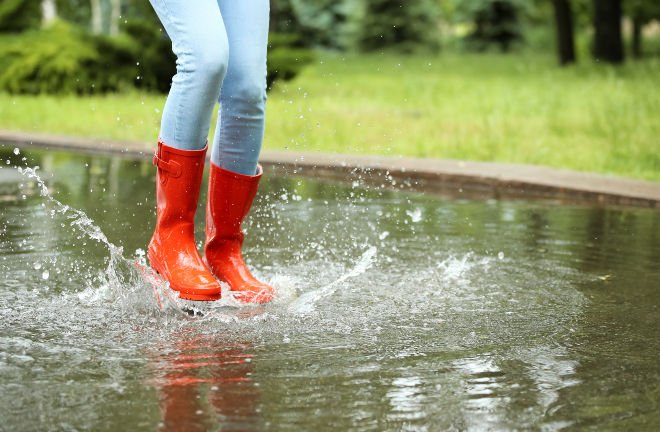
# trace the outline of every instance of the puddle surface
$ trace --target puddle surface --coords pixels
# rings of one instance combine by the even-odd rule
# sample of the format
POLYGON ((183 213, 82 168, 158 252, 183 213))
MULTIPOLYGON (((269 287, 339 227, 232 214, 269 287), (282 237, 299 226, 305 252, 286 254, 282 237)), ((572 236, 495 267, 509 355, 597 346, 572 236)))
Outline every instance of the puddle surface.
MULTIPOLYGON (((549 202, 461 201, 311 181, 265 175, 246 229, 244 256, 255 274, 281 291, 278 301, 259 307, 238 307, 229 297, 213 304, 187 304, 205 313, 202 319, 180 312, 182 303, 141 264, 155 223, 155 171, 149 163, 37 151, 15 153, 8 146, 0 150, 0 418, 9 430, 406 430, 576 430, 591 427, 612 430, 649 430, 660 421, 659 313, 660 213, 648 210, 565 207, 549 202), (44 180, 47 196, 35 177, 17 171, 27 163, 44 180)), ((197 213, 197 239, 201 248, 204 236, 203 205, 197 213)))

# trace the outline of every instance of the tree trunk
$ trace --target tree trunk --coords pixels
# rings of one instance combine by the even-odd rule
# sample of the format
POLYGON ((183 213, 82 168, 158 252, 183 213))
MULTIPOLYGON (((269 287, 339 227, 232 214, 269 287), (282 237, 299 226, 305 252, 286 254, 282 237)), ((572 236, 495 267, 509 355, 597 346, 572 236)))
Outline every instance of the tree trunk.
POLYGON ((111 6, 110 23, 110 27, 109 31, 110 35, 114 36, 118 34, 119 30, 118 26, 121 13, 121 0, 110 0, 111 6))
POLYGON ((573 14, 569 0, 553 0, 557 30, 557 37, 559 58, 561 66, 576 62, 574 43, 573 14))
POLYGON ((594 42, 594 56, 596 60, 612 63, 622 63, 624 59, 621 25, 622 10, 621 7, 621 0, 594 0, 594 25, 595 29, 594 42))
POLYGON ((636 17, 633 20, 632 57, 635 59, 640 59, 642 56, 641 48, 642 38, 642 20, 636 17))
POLYGON ((102 33, 103 29, 102 20, 102 13, 100 0, 91 0, 92 27, 93 34, 98 34, 102 33))
POLYGON ((42 0, 41 4, 42 12, 42 22, 44 26, 48 26, 56 19, 57 15, 57 9, 56 5, 55 0, 42 0))

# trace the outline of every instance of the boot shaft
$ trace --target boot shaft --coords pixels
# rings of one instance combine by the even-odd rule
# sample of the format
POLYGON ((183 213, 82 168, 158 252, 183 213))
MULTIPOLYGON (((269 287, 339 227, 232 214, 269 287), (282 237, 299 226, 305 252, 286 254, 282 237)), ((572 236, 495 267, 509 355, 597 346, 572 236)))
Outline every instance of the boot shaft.
POLYGON ((154 163, 157 167, 157 226, 166 227, 179 224, 192 225, 197 207, 201 188, 205 159, 208 146, 200 150, 182 150, 171 147, 159 140, 158 145, 158 150, 154 152, 154 163))
POLYGON ((259 164, 257 174, 253 176, 238 174, 216 166, 211 162, 206 221, 206 237, 207 247, 212 247, 214 242, 218 242, 224 239, 237 239, 242 246, 243 238, 241 224, 249 213, 255 197, 263 170, 259 164))

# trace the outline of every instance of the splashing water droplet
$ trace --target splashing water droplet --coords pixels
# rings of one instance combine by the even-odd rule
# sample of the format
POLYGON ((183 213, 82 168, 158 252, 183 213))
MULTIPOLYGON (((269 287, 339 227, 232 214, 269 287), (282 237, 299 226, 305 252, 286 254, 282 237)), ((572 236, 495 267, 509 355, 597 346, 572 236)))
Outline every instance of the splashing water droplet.
POLYGON ((34 265, 34 269, 37 270, 41 269, 42 266, 41 263, 37 262, 34 265))
POLYGON ((500 260, 504 258, 504 254, 503 252, 499 252, 498 255, 498 257, 500 260))
POLYGON ((49 278, 49 272, 50 271, 46 270, 42 273, 42 277, 45 281, 46 280, 49 278))
POLYGON ((21 152, 20 151, 19 148, 15 148, 14 150, 14 154, 17 155, 21 152))
POLYGON ((411 217, 412 222, 416 223, 421 221, 422 219, 422 212, 421 208, 417 208, 413 211, 408 210, 407 209, 406 214, 411 217))

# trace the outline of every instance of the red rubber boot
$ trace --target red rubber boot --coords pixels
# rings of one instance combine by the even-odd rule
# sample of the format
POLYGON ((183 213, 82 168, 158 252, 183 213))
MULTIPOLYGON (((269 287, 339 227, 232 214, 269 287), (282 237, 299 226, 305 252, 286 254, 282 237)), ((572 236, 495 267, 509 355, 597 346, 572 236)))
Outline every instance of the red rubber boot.
POLYGON ((216 166, 211 162, 210 167, 209 189, 207 206, 206 229, 206 243, 203 259, 210 270, 217 279, 227 283, 236 294, 236 298, 247 303, 263 303, 272 300, 275 288, 260 282, 252 276, 246 266, 242 257, 241 250, 244 239, 244 234, 241 229, 241 224, 249 212, 253 202, 263 170, 260 164, 257 169, 257 175, 251 176, 235 173, 216 166))
POLYGON ((191 151, 181 150, 168 146, 159 140, 158 149, 154 156, 154 163, 157 167, 157 219, 156 228, 148 248, 148 256, 151 266, 169 283, 172 289, 180 292, 180 299, 212 301, 221 298, 221 287, 202 261, 194 241, 194 217, 198 202, 202 179, 207 148, 191 151))

